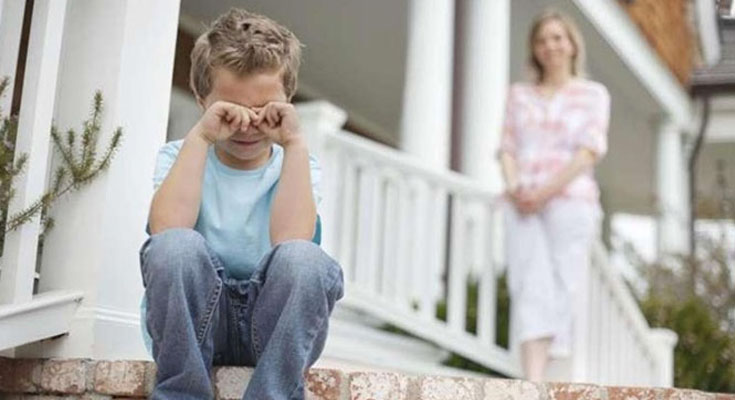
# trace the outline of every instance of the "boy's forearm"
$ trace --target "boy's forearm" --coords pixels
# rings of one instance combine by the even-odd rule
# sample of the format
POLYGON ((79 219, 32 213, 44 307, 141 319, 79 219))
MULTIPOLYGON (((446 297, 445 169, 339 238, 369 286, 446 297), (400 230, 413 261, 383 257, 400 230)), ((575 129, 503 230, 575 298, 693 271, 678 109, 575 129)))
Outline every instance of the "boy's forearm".
POLYGON ((203 176, 209 144, 195 128, 190 131, 185 140, 174 164, 163 182, 154 195, 149 216, 149 226, 152 234, 173 228, 193 228, 196 222, 200 207, 203 176))
POLYGON ((304 140, 300 139, 284 145, 284 158, 279 182, 272 207, 270 221, 270 237, 272 246, 287 240, 300 239, 309 240, 313 237, 316 220, 316 207, 312 192, 308 149, 304 140))

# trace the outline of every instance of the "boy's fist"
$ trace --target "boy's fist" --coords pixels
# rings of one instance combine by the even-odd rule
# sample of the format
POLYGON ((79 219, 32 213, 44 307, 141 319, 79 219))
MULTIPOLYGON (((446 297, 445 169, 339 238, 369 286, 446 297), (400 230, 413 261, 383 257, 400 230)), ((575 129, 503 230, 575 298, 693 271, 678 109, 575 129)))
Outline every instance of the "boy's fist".
POLYGON ((295 108, 292 104, 283 102, 270 102, 261 108, 255 109, 257 117, 253 122, 257 129, 263 133, 276 143, 285 148, 290 144, 301 140, 300 122, 295 108))
POLYGON ((198 122, 198 132, 205 140, 211 144, 217 141, 227 139, 235 133, 239 131, 246 131, 251 124, 257 117, 256 113, 250 109, 233 103, 222 101, 216 101, 209 106, 198 122))

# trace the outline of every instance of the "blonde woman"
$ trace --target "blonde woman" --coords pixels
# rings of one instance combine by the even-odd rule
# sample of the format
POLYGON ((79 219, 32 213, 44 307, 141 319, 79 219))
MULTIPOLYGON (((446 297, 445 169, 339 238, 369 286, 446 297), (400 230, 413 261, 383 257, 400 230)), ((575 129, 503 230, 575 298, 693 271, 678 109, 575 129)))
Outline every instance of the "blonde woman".
POLYGON ((529 59, 534 78, 531 82, 512 84, 507 101, 506 118, 500 152, 509 203, 506 212, 506 251, 509 267, 509 285, 512 300, 511 335, 520 345, 522 366, 527 379, 537 381, 543 379, 549 357, 569 357, 571 350, 575 305, 581 301, 577 296, 589 262, 589 248, 595 234, 599 213, 599 190, 594 178, 594 165, 606 153, 610 100, 606 88, 599 83, 584 79, 584 44, 577 28, 569 18, 555 11, 548 11, 534 20, 529 37, 529 59))

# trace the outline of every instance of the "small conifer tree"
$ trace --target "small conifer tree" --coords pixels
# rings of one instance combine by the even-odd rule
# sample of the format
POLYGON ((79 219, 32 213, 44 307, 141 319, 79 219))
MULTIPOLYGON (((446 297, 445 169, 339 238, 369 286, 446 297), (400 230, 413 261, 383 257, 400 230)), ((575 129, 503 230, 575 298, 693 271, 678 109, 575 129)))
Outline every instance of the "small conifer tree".
MULTIPOLYGON (((94 95, 90 117, 82 123, 81 140, 75 129, 69 129, 63 135, 53 124, 50 132, 54 148, 60 154, 60 165, 56 168, 51 183, 46 192, 26 208, 12 215, 8 215, 8 207, 15 193, 14 180, 23 172, 28 160, 27 154, 21 154, 16 158, 15 153, 18 119, 15 115, 3 116, 0 123, 0 223, 6 233, 16 229, 40 215, 42 227, 42 235, 53 227, 54 222, 50 215, 50 211, 55 201, 67 193, 75 191, 92 182, 103 171, 109 167, 110 163, 121 143, 122 130, 119 126, 114 132, 104 152, 99 156, 97 152, 97 143, 100 132, 103 109, 103 100, 101 92, 97 91, 94 95)), ((0 97, 4 95, 10 80, 6 77, 0 81, 0 97)), ((4 235, 0 235, 0 255, 4 244, 4 235)))

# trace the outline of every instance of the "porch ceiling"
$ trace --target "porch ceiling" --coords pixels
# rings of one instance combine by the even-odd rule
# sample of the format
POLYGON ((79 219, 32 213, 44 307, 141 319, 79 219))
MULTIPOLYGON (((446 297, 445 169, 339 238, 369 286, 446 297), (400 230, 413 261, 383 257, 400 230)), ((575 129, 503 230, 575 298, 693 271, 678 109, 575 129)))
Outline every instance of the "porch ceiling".
POLYGON ((211 21, 217 16, 231 7, 243 7, 251 11, 267 15, 289 27, 304 43, 303 60, 300 79, 300 92, 310 97, 324 98, 349 111, 350 119, 385 142, 396 143, 400 124, 405 66, 408 11, 408 1, 380 0, 341 0, 337 2, 329 0, 289 1, 257 0, 221 0, 214 2, 202 0, 181 0, 181 14, 193 18, 195 25, 211 21))

